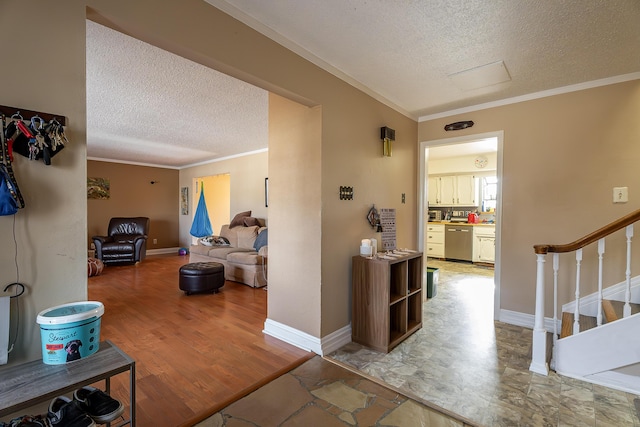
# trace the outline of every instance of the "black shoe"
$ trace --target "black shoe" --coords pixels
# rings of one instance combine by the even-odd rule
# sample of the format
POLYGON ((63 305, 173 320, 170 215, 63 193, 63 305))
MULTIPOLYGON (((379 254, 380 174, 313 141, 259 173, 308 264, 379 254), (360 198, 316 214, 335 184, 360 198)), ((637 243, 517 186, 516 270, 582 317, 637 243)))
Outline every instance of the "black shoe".
POLYGON ((79 403, 80 407, 95 421, 102 424, 111 422, 122 415, 124 411, 122 403, 110 396, 101 390, 88 386, 80 388, 74 392, 74 400, 79 403))
POLYGON ((52 427, 92 427, 96 426, 95 422, 91 419, 79 405, 78 403, 64 396, 58 396, 50 403, 47 416, 48 420, 52 427))

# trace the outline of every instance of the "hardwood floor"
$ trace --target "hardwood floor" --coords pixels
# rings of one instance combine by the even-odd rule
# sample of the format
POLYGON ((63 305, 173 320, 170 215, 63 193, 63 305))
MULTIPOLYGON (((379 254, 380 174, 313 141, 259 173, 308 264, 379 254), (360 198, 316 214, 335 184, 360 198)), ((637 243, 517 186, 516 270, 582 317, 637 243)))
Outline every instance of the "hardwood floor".
MULTIPOLYGON (((314 355, 261 333, 266 315, 267 290, 227 281, 219 294, 199 294, 188 296, 178 289, 178 271, 180 266, 188 262, 188 257, 173 255, 157 255, 148 257, 136 266, 107 266, 100 276, 90 277, 88 281, 89 300, 101 301, 105 306, 105 313, 102 318, 101 340, 109 340, 122 349, 136 361, 137 413, 136 421, 138 426, 168 426, 191 425, 303 362, 314 355)), ((128 402, 128 376, 120 374, 111 381, 111 394, 124 403, 128 402)))

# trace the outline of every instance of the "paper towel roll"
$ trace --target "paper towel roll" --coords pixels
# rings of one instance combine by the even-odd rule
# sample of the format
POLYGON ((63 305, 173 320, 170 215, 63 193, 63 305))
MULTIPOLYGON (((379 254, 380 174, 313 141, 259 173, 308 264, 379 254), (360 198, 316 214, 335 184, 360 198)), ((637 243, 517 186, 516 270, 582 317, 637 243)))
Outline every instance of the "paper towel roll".
POLYGON ((0 365, 7 363, 8 359, 9 332, 10 328, 10 297, 6 296, 4 297, 0 297, 0 365))

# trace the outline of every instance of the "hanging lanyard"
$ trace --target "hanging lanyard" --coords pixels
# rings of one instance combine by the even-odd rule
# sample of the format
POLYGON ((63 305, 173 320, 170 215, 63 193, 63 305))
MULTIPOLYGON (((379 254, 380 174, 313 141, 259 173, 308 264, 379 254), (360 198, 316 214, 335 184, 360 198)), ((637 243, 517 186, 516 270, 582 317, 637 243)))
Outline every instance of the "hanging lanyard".
POLYGON ((5 176, 5 180, 10 193, 16 204, 18 209, 24 208, 25 204, 15 178, 11 163, 11 155, 7 140, 5 123, 6 119, 4 113, 0 118, 2 122, 2 133, 0 136, 0 145, 2 145, 2 163, 0 166, 2 174, 5 176))

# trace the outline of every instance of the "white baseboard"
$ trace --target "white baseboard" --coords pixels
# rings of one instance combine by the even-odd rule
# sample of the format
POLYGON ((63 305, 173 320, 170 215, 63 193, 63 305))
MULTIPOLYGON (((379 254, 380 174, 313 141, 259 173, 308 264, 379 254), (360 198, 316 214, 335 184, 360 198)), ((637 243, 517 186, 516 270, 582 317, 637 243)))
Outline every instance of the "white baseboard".
MULTIPOLYGON (((502 309, 500 312, 500 316, 499 321, 505 323, 523 327, 533 329, 535 325, 535 316, 530 314, 523 313, 507 310, 502 309)), ((549 332, 554 332, 554 323, 553 318, 544 318, 544 328, 549 332)), ((557 329, 559 333, 561 326, 561 319, 557 319, 557 329)))
POLYGON ((274 337, 304 350, 313 352, 321 356, 328 354, 351 342, 351 326, 348 325, 332 333, 321 339, 308 334, 291 327, 267 318, 265 322, 263 333, 274 337))
POLYGON ((351 324, 350 324, 326 336, 321 339, 322 355, 329 354, 337 350, 347 344, 351 343, 351 337, 352 333, 351 324))
MULTIPOLYGON (((320 339, 311 335, 271 319, 266 319, 264 326, 263 333, 274 337, 304 350, 313 352, 322 356, 332 352, 351 342, 351 325, 346 326, 320 339)), ((499 321, 506 323, 531 329, 534 328, 534 315, 507 310, 501 310, 499 321)), ((553 332, 553 318, 545 318, 545 329, 550 332, 553 332)))
POLYGON ((146 252, 147 255, 171 254, 178 254, 178 252, 180 248, 176 247, 174 248, 168 248, 152 249, 148 249, 146 252))

